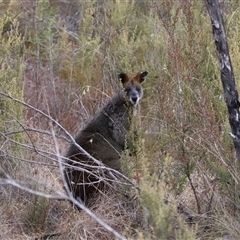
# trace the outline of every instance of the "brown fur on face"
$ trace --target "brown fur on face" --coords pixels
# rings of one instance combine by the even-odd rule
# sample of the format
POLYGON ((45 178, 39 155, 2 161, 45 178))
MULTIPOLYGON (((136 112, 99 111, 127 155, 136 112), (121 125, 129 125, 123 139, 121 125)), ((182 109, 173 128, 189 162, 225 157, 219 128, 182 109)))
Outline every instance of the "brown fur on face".
MULTIPOLYGON (((149 72, 144 71, 131 78, 123 72, 118 75, 124 89, 110 99, 108 103, 102 108, 76 137, 76 143, 79 145, 93 157, 109 167, 120 171, 120 162, 121 154, 124 150, 125 146, 126 136, 130 129, 133 117, 139 109, 139 102, 143 96, 143 91, 141 85, 148 73, 149 72)), ((103 182, 99 177, 100 173, 99 168, 95 162, 83 153, 73 144, 70 147, 66 156, 68 158, 67 165, 64 172, 67 185, 75 198, 79 199, 85 203, 91 194, 95 192, 103 186, 103 182)))

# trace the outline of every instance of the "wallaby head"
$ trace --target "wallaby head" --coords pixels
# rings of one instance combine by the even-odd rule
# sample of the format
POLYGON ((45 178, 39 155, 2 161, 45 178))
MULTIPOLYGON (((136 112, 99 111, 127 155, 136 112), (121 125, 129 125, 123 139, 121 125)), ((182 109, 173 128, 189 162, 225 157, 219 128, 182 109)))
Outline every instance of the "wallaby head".
POLYGON ((125 93, 127 98, 132 105, 137 105, 139 101, 143 96, 143 91, 141 85, 145 80, 145 76, 146 77, 148 73, 147 71, 144 71, 137 74, 137 75, 133 77, 129 77, 128 75, 124 73, 120 73, 118 76, 121 81, 125 93))

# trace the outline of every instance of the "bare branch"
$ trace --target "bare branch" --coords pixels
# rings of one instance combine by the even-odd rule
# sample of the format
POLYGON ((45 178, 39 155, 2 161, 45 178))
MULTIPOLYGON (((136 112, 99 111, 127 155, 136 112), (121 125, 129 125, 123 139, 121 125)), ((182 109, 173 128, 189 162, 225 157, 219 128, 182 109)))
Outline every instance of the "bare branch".
POLYGON ((10 178, 6 178, 8 179, 0 179, 0 184, 5 185, 3 184, 11 185, 25 191, 35 195, 51 199, 65 200, 66 198, 67 197, 63 197, 65 196, 61 194, 57 195, 53 195, 45 193, 42 193, 42 192, 31 189, 25 186, 23 186, 23 183, 19 182, 17 182, 17 181, 10 178))
POLYGON ((222 14, 218 0, 205 0, 208 12, 211 19, 213 34, 214 39, 218 55, 220 65, 221 79, 224 92, 224 96, 228 111, 229 115, 229 121, 232 131, 230 135, 232 137, 235 148, 237 158, 240 162, 240 117, 239 108, 240 106, 238 92, 236 88, 235 79, 232 65, 229 51, 227 39, 224 26, 224 22, 222 14))

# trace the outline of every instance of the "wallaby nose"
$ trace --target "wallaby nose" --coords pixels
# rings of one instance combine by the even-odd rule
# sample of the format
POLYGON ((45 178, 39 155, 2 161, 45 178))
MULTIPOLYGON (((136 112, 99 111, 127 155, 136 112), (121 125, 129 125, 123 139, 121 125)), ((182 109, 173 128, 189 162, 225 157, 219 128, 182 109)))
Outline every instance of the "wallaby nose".
POLYGON ((133 103, 137 103, 138 99, 138 97, 132 97, 131 99, 133 103))

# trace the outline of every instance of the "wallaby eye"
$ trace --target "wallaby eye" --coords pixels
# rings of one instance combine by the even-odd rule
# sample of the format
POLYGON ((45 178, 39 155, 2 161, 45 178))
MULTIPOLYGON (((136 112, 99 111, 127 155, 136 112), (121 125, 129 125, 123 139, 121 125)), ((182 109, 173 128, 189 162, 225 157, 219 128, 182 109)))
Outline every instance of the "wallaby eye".
POLYGON ((127 87, 126 89, 125 87, 125 92, 128 94, 131 90, 131 88, 127 87))
POLYGON ((137 92, 141 92, 141 87, 140 86, 136 86, 136 90, 137 92))

